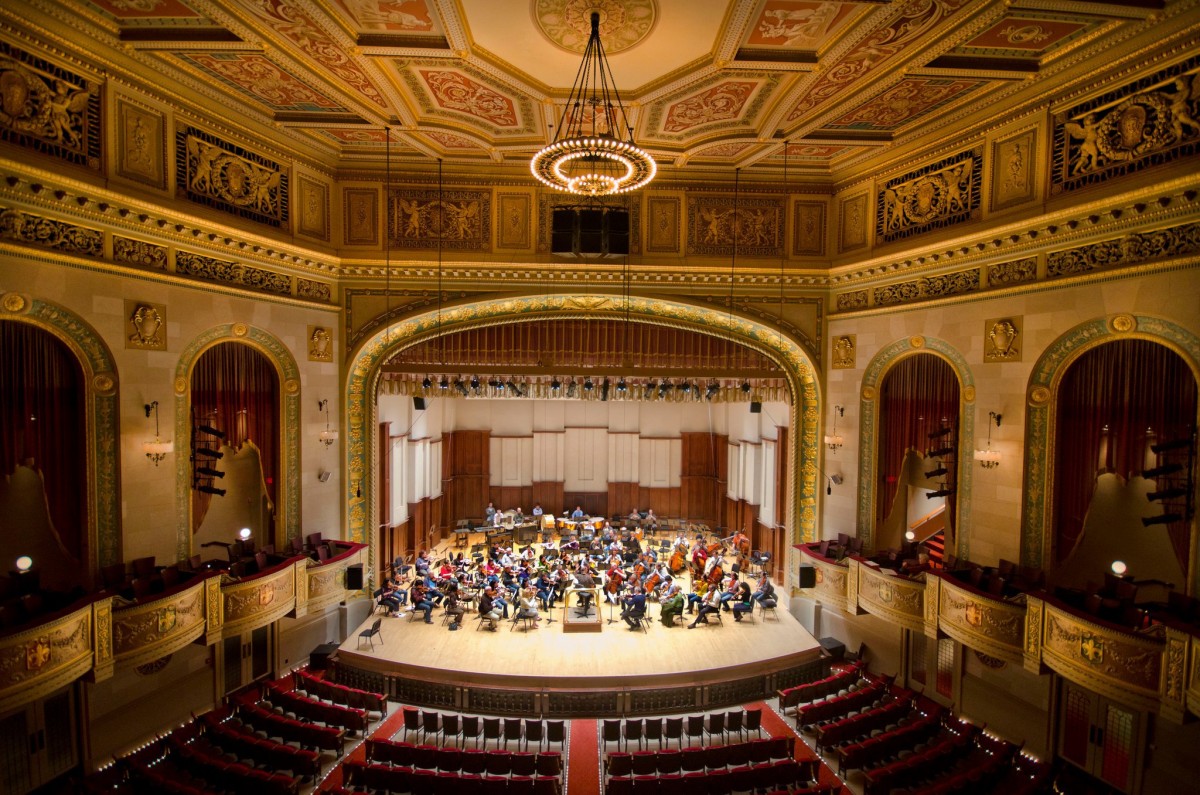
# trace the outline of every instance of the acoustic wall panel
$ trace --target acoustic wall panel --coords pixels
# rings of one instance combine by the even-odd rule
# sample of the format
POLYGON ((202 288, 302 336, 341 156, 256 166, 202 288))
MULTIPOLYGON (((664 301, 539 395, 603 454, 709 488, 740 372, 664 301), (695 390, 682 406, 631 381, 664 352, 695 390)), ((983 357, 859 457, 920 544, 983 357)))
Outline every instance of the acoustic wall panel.
POLYGON ((775 495, 776 481, 775 467, 777 443, 773 440, 764 439, 759 449, 760 459, 760 473, 759 494, 757 502, 759 506, 759 520, 763 525, 771 526, 775 525, 776 503, 775 495))
POLYGON ((410 462, 405 454, 406 442, 405 437, 389 437, 389 443, 392 447, 390 459, 391 463, 390 483, 391 487, 389 496, 390 504, 390 521, 392 525, 399 525, 408 520, 408 494, 411 486, 409 482, 410 462))
POLYGON ((533 437, 533 469, 532 481, 540 483, 555 482, 562 482, 564 475, 564 446, 565 434, 561 431, 547 432, 537 431, 533 437))
POLYGON ((530 486, 533 481, 533 436, 499 437, 494 435, 491 438, 490 453, 491 461, 490 486, 530 486))
POLYGON ((592 428, 570 427, 564 431, 564 491, 569 492, 607 492, 608 456, 607 428, 592 428))
POLYGON ((639 483, 638 433, 621 433, 610 431, 608 435, 609 450, 608 457, 608 483, 639 483))
POLYGON ((430 440, 427 455, 427 468, 429 472, 429 497, 440 497, 442 493, 442 439, 430 440))
POLYGON ((639 485, 644 488, 662 488, 679 487, 681 480, 681 465, 682 447, 680 438, 639 438, 638 449, 638 457, 639 485))

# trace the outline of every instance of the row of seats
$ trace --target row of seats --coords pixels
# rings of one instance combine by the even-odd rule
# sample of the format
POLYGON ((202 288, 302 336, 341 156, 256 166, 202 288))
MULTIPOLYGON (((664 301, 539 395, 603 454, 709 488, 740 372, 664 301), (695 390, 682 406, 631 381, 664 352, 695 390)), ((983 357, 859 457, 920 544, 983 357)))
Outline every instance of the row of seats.
POLYGON ((604 743, 615 742, 628 748, 628 742, 637 741, 639 750, 644 742, 657 741, 661 750, 665 742, 675 740, 681 747, 683 736, 689 739, 720 736, 723 743, 726 736, 735 732, 741 737, 755 731, 761 739, 762 733, 761 722, 762 714, 761 709, 739 710, 724 712, 715 712, 704 715, 692 715, 687 717, 606 719, 602 723, 601 737, 604 743))
POLYGON ((561 778, 544 776, 499 776, 458 773, 446 773, 350 760, 343 765, 343 781, 346 787, 359 787, 379 793, 408 793, 412 795, 444 795, 449 792, 459 795, 562 795, 561 778))
POLYGON ((245 704, 238 707, 237 716, 241 721, 269 737, 278 738, 285 742, 293 742, 304 748, 312 748, 335 751, 339 757, 342 753, 345 731, 341 728, 314 725, 303 721, 290 718, 257 705, 245 704))
POLYGON ((336 704, 328 704, 313 699, 296 692, 284 690, 280 683, 270 682, 263 689, 263 698, 273 706, 293 714, 300 719, 311 722, 322 723, 328 726, 342 728, 352 733, 365 732, 369 721, 365 710, 347 707, 336 704))
POLYGON ((797 708, 797 727, 802 729, 823 722, 839 719, 846 716, 852 711, 859 710, 877 701, 888 694, 890 686, 886 680, 874 680, 864 686, 819 702, 802 705, 797 708))
MULTIPOLYGON (((795 737, 781 736, 722 745, 656 751, 618 752, 607 754, 605 761, 605 773, 610 777, 724 771, 746 766, 759 766, 793 758, 795 737)), ((809 779, 815 779, 820 760, 815 759, 804 762, 809 779)))
POLYGON ((968 755, 974 747, 973 740, 979 729, 968 724, 961 724, 957 730, 950 730, 923 750, 912 753, 886 765, 866 771, 864 778, 864 795, 884 795, 896 788, 906 787, 941 773, 954 765, 956 761, 968 755))
POLYGON ((219 712, 206 713, 201 719, 206 727, 205 737, 226 752, 243 761, 249 760, 256 765, 275 770, 288 770, 294 775, 312 779, 320 772, 321 762, 317 752, 255 736, 251 731, 227 714, 223 719, 219 712))
POLYGON ((467 738, 475 739, 477 747, 480 739, 485 749, 489 740, 497 740, 497 745, 514 741, 519 745, 523 742, 527 751, 531 742, 536 742, 539 750, 544 742, 548 750, 553 745, 562 746, 565 741, 566 732, 565 721, 560 720, 484 717, 441 712, 405 707, 403 711, 405 740, 412 733, 418 733, 426 742, 431 735, 444 743, 453 737, 455 746, 459 744, 457 738, 462 737, 461 747, 465 748, 467 738))
POLYGON ((293 674, 296 688, 313 697, 356 709, 377 712, 385 717, 387 713, 387 696, 382 693, 367 691, 332 682, 316 676, 303 669, 297 669, 293 674))
POLYGON ((175 743, 172 737, 168 742, 175 748, 170 758, 177 766, 193 776, 208 782, 214 791, 251 795, 297 795, 301 786, 298 778, 249 766, 227 755, 218 747, 201 736, 188 743, 175 743))
POLYGON ((738 767, 728 770, 618 777, 608 779, 605 790, 608 795, 726 795, 734 791, 791 790, 800 786, 813 793, 822 789, 810 789, 815 783, 809 768, 794 760, 788 759, 762 765, 738 767))
POLYGON ((800 704, 814 701, 836 693, 847 688, 860 678, 863 665, 861 660, 851 666, 837 671, 822 679, 777 691, 781 710, 795 707, 800 704))
POLYGON ((938 734, 941 728, 941 717, 938 711, 931 711, 897 727, 861 741, 844 746, 839 751, 839 776, 847 770, 873 767, 920 743, 924 742, 938 734))
POLYGON ((401 741, 368 739, 366 743, 366 757, 368 761, 420 770, 481 775, 485 773, 494 776, 561 776, 563 769, 562 754, 556 750, 536 753, 495 750, 444 748, 427 745, 416 745, 401 741))
POLYGON ((824 724, 816 728, 815 746, 818 752, 836 746, 864 737, 891 724, 897 724, 910 715, 913 707, 911 692, 905 692, 880 705, 830 723, 824 724))

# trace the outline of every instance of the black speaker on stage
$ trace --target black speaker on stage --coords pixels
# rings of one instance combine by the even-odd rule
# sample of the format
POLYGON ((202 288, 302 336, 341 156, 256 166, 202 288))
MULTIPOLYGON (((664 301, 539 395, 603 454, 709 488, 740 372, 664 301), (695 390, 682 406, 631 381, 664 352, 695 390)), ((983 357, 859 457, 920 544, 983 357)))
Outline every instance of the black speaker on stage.
POLYGON ((363 575, 364 573, 362 564, 355 564, 346 568, 345 587, 349 590, 362 590, 364 581, 363 575))
POLYGON ((750 413, 757 414, 762 412, 762 403, 758 401, 752 401, 750 404, 750 413))
POLYGON ((327 670, 330 666, 330 658, 338 651, 338 645, 334 643, 326 643, 318 646, 313 649, 309 656, 309 667, 315 670, 327 670))
POLYGON ((628 211, 622 208, 576 206, 555 208, 552 213, 551 250, 555 255, 588 258, 616 258, 629 254, 630 219, 628 211))
POLYGON ((815 567, 807 565, 800 565, 798 571, 799 571, 798 584, 798 588, 814 588, 816 584, 816 571, 815 567))
POLYGON ((421 411, 426 410, 426 403, 424 398, 419 396, 413 396, 413 404, 414 410, 421 411))

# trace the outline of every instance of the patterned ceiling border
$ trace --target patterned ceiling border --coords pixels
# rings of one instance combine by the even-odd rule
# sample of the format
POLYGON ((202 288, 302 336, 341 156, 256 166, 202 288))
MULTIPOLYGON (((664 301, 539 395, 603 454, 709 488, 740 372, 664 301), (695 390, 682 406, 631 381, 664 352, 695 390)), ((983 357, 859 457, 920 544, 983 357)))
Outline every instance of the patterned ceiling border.
POLYGON ((428 310, 393 325, 378 327, 350 354, 346 386, 346 500, 348 539, 374 545, 377 522, 375 500, 378 489, 372 465, 377 407, 376 395, 383 365, 393 352, 457 331, 540 318, 628 318, 636 322, 690 329, 745 345, 773 359, 783 368, 791 395, 789 426, 793 430, 788 469, 792 487, 785 523, 791 530, 791 543, 815 540, 819 436, 820 398, 815 366, 803 346, 764 323, 715 309, 662 299, 626 298, 617 294, 555 295, 491 298, 434 312, 428 310))
MULTIPOLYGON (((1054 492, 1054 455, 1055 422, 1053 408, 1057 403, 1059 386, 1070 366, 1081 354, 1097 346, 1122 339, 1143 339, 1166 346, 1185 359, 1196 381, 1200 382, 1200 337, 1170 321, 1144 315, 1118 314, 1085 322, 1069 330, 1048 346, 1033 366, 1026 389, 1025 456, 1020 548, 1021 564, 1048 569, 1053 560, 1053 507, 1049 498, 1054 492)), ((1195 553, 1197 529, 1194 521, 1191 525, 1191 548, 1195 553)), ((1192 592, 1200 577, 1193 562, 1192 592)))

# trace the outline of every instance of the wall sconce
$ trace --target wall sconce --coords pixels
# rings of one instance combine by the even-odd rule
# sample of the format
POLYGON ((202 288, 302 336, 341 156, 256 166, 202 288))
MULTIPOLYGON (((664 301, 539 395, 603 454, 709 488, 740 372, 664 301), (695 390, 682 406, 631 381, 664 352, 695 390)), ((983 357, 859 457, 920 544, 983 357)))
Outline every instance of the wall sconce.
POLYGON ((835 450, 839 448, 843 445, 843 437, 837 433, 837 421, 839 417, 844 416, 844 407, 840 405, 834 405, 834 417, 832 433, 824 437, 824 441, 830 450, 835 450))
POLYGON ((324 411, 326 420, 326 427, 319 435, 319 440, 327 447, 331 446, 338 438, 338 430, 330 428, 328 402, 327 398, 319 401, 318 405, 320 410, 324 411))
POLYGON ((155 437, 153 441, 144 441, 142 447, 146 456, 157 466, 169 453, 173 452, 173 442, 169 440, 163 441, 160 437, 159 426, 158 401, 154 401, 143 406, 148 419, 153 411, 155 422, 155 437))
POLYGON ((982 468, 987 469, 991 469, 999 466, 1001 459, 1001 453, 990 449, 991 422, 994 421, 996 428, 1000 427, 1002 419, 1002 415, 993 411, 988 413, 990 420, 988 426, 987 446, 984 450, 974 450, 974 459, 980 462, 982 468))
POLYGON ((31 556, 26 555, 22 555, 15 560, 16 571, 23 574, 29 572, 33 566, 33 560, 31 556))

